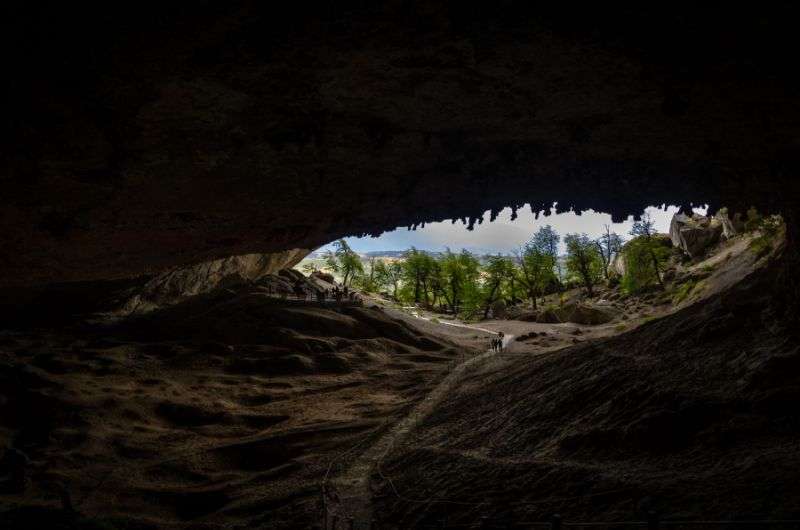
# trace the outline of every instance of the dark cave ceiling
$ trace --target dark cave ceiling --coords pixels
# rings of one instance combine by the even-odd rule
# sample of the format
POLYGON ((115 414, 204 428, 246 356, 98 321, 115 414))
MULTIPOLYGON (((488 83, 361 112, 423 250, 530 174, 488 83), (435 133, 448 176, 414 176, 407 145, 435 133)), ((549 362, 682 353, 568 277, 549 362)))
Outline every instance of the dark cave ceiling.
POLYGON ((650 204, 703 202, 740 208, 752 205, 775 211, 794 211, 800 142, 795 46, 797 8, 790 4, 753 8, 680 5, 617 10, 507 1, 476 7, 460 2, 330 2, 275 9, 269 2, 203 2, 169 5, 126 2, 107 4, 105 12, 86 6, 32 3, 6 8, 8 71, 2 166, 0 285, 126 277, 226 255, 315 247, 339 236, 367 233, 444 218, 479 216, 485 210, 526 203, 604 210, 619 218, 650 204))

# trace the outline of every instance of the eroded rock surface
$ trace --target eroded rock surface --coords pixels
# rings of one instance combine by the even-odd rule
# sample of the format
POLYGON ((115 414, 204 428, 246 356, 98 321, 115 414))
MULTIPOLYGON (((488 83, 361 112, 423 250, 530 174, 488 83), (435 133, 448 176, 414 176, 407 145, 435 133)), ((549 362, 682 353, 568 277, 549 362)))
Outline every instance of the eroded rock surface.
POLYGON ((692 258, 700 255, 707 249, 719 241, 723 233, 723 223, 716 217, 711 218, 696 214, 690 216, 677 212, 673 217, 670 224, 670 237, 674 246, 679 248, 692 258))
POLYGON ((707 202, 740 211, 752 205, 778 212, 796 203, 798 105, 794 65, 796 5, 764 7, 756 17, 746 8, 693 5, 691 10, 642 4, 621 14, 603 5, 580 7, 513 2, 483 5, 396 2, 385 6, 340 2, 313 7, 236 0, 151 9, 138 2, 117 2, 107 9, 69 4, 42 6, 33 1, 10 12, 7 36, 13 43, 0 168, 0 285, 28 285, 62 281, 128 278, 228 256, 315 247, 343 235, 369 233, 445 218, 477 218, 485 210, 523 204, 609 211, 618 219, 649 204, 707 202))
MULTIPOLYGON (((124 313, 146 312, 163 305, 175 303, 192 296, 212 291, 220 287, 258 280, 295 265, 310 252, 304 249, 295 249, 287 251, 268 254, 254 254, 237 256, 200 263, 190 267, 180 268, 160 274, 150 280, 127 301, 123 309, 124 313)), ((291 283, 288 279, 284 283, 291 283)))

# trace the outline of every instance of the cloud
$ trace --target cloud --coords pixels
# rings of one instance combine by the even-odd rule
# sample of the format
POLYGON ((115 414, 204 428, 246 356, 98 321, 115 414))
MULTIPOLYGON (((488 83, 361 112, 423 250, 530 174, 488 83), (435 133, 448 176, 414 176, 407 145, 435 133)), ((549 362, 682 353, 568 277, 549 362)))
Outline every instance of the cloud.
MULTIPOLYGON (((347 238, 348 242, 355 251, 362 252, 388 250, 402 250, 413 246, 423 250, 440 251, 447 247, 457 251, 463 248, 480 253, 508 253, 528 241, 535 231, 541 227, 549 224, 562 236, 568 233, 585 233, 594 239, 604 232, 604 225, 610 225, 613 231, 626 237, 633 224, 633 217, 621 223, 612 223, 610 214, 588 210, 579 215, 569 212, 547 216, 540 215, 538 221, 527 205, 518 212, 518 219, 511 221, 511 208, 503 209, 494 222, 489 222, 490 215, 488 211, 483 215, 483 224, 476 224, 473 231, 469 231, 463 223, 458 221, 454 224, 450 221, 431 223, 414 231, 402 228, 387 232, 376 238, 347 238)), ((668 232, 670 220, 678 210, 678 206, 670 206, 665 209, 651 206, 643 210, 653 218, 657 231, 668 232)), ((695 208, 699 212, 705 214, 706 208, 695 208)))

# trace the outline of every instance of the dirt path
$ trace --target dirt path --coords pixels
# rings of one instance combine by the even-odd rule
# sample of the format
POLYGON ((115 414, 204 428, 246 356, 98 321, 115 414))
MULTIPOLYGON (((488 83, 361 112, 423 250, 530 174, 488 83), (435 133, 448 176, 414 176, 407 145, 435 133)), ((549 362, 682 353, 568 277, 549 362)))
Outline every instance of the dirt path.
MULTIPOLYGON (((370 478, 379 462, 389 453, 396 443, 402 440, 428 416, 452 389, 466 370, 481 363, 494 356, 495 352, 490 349, 455 366, 449 374, 429 393, 427 397, 416 405, 407 416, 398 422, 372 445, 365 450, 346 468, 340 473, 327 479, 326 491, 334 491, 335 495, 328 497, 328 514, 337 516, 341 524, 350 519, 354 520, 354 528, 370 528, 370 523, 373 519, 370 482, 370 478)), ((503 342, 504 348, 512 342, 514 335, 505 335, 503 342)))

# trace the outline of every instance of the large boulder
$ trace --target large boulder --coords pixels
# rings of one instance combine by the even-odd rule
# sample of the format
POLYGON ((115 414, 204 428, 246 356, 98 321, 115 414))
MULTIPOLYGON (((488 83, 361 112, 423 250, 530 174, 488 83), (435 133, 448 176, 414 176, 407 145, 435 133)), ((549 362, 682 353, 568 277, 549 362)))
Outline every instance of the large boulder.
POLYGON ((691 257, 696 257, 700 255, 709 247, 719 241, 723 231, 723 224, 721 220, 696 214, 689 216, 679 212, 674 215, 670 224, 670 237, 673 245, 681 250, 691 257))
POLYGON ((602 307, 580 303, 576 303, 554 308, 550 307, 540 312, 537 318, 537 323, 561 323, 568 322, 585 325, 595 325, 604 324, 612 321, 619 316, 619 312, 610 306, 606 306, 602 307))
POLYGON ((607 323, 612 321, 618 316, 618 312, 611 307, 607 307, 591 306, 583 304, 578 304, 567 314, 567 321, 578 324, 587 325, 598 325, 607 323))
POLYGON ((729 217, 728 212, 726 208, 721 208, 714 217, 721 224, 722 228, 722 238, 727 240, 737 235, 739 231, 736 227, 736 225, 733 220, 729 217))
POLYGON ((527 322, 537 322, 539 317, 538 311, 528 311, 520 314, 514 319, 517 320, 527 322))
POLYGON ((625 275, 626 269, 624 256, 624 252, 617 252, 611 260, 608 266, 608 275, 610 278, 615 277, 621 277, 625 275))
POLYGON ((492 303, 491 310, 492 308, 492 314, 494 318, 502 319, 507 317, 507 307, 505 301, 501 300, 497 300, 492 303))
POLYGON ((335 279, 333 275, 329 273, 318 270, 314 270, 310 275, 310 278, 315 278, 321 281, 325 282, 329 284, 335 284, 335 279))

